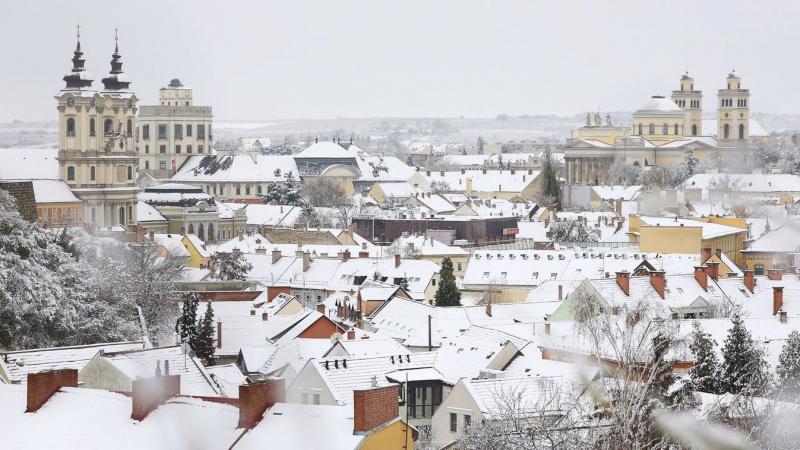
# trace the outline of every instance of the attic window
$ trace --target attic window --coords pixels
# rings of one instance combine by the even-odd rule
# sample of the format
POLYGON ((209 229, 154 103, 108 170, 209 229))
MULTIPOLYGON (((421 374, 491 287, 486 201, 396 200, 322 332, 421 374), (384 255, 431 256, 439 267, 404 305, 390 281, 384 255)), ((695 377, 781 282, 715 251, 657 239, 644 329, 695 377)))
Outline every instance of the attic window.
POLYGON ((483 274, 483 278, 487 278, 488 280, 490 273, 491 272, 484 272, 483 274))
POLYGON ((557 273, 553 272, 555 273, 551 273, 551 280, 555 280, 557 277, 557 273))
POLYGON ((538 279, 538 277, 539 273, 537 272, 533 272, 532 275, 532 279, 538 279))
POLYGON ((680 287, 677 288, 678 293, 683 294, 684 292, 684 290, 680 287))
POLYGON ((507 276, 507 272, 501 272, 501 276, 504 280, 507 276))

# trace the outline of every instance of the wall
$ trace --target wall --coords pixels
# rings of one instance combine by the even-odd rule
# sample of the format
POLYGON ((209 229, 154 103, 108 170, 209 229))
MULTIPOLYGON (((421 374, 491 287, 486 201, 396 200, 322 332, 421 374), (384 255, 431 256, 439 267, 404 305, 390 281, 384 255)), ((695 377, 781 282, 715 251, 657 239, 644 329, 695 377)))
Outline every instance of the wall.
POLYGON ((450 442, 456 439, 463 434, 464 426, 464 414, 470 414, 472 423, 476 425, 483 421, 483 416, 478 405, 472 397, 463 381, 459 381, 453 388, 447 396, 434 414, 431 421, 431 430, 434 440, 438 442, 450 442), (456 413, 458 416, 458 430, 455 434, 450 432, 450 413, 456 413))
POLYGON ((80 387, 85 388, 109 390, 113 391, 130 392, 132 387, 131 379, 103 357, 96 355, 93 359, 89 361, 79 373, 79 379, 80 387))
POLYGON ((337 405, 337 402, 323 380, 318 370, 322 370, 313 363, 307 363, 287 388, 286 401, 289 403, 301 404, 301 393, 308 393, 310 399, 312 394, 320 394, 320 404, 325 405, 337 405))
POLYGON ((372 432, 365 437, 358 449, 365 450, 390 450, 394 449, 399 450, 414 450, 413 429, 402 421, 398 420, 389 425, 372 432))
POLYGON ((639 235, 640 251, 644 253, 690 253, 699 254, 702 247, 701 243, 702 239, 702 227, 661 226, 641 225, 639 228, 640 237, 639 235))
POLYGON ((317 319, 314 323, 297 336, 300 338, 329 339, 334 333, 343 331, 331 320, 324 316, 317 319))

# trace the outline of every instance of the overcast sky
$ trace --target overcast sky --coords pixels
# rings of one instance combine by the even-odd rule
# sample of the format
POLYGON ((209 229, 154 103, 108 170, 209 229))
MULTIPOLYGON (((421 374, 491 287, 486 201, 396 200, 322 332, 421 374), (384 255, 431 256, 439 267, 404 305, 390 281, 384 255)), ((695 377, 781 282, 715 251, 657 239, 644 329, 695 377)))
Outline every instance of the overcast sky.
POLYGON ((449 116, 492 117, 500 113, 569 115, 589 110, 634 110, 651 94, 666 94, 677 88, 680 75, 687 67, 705 94, 705 109, 713 109, 715 93, 732 67, 743 77, 743 87, 751 88, 753 110, 763 112, 800 113, 800 90, 794 86, 798 81, 799 2, 705 1, 409 1, 327 1, 143 0, 126 2, 73 0, 5 1, 0 5, 0 84, 0 121, 56 119, 54 96, 62 87, 75 43, 75 24, 80 20, 83 48, 97 88, 108 71, 115 25, 119 27, 124 66, 143 105, 157 100, 157 90, 175 76, 194 89, 195 103, 212 105, 217 120, 402 116, 449 116))

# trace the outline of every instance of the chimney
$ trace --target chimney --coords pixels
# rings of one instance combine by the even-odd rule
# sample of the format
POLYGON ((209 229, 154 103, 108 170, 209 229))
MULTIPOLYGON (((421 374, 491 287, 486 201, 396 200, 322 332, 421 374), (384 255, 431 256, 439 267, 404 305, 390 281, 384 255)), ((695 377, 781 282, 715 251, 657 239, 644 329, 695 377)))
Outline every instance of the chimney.
POLYGON ((465 174, 465 170, 463 167, 460 172, 462 173, 460 174, 465 174))
POLYGON ((788 321, 788 313, 785 311, 781 310, 780 312, 779 310, 779 319, 781 323, 787 323, 788 321))
POLYGON ((486 174, 487 173, 487 169, 485 168, 483 168, 482 171, 483 174, 486 174))
POLYGON ((218 320, 217 325, 217 337, 216 348, 219 348, 218 349, 222 348, 222 322, 218 320))
POLYGON ((394 264, 395 268, 399 268, 399 267, 401 263, 401 257, 399 254, 395 254, 397 255, 394 255, 394 264))
POLYGON ((160 405, 180 393, 180 375, 169 375, 167 376, 158 376, 150 378, 139 378, 132 381, 132 411, 131 418, 138 421, 142 420, 151 412, 160 405))
POLYGON ((365 241, 366 242, 362 242, 361 247, 362 250, 367 250, 367 242, 365 241))
POLYGON ((621 290, 623 291, 626 296, 630 296, 629 290, 630 274, 626 271, 616 272, 616 281, 621 290))
POLYGON ((718 280, 719 278, 719 263, 717 262, 708 262, 705 264, 709 267, 708 268, 707 270, 710 276, 713 280, 718 280))
POLYGON ((702 266, 695 266, 694 271, 694 276, 699 285, 706 291, 708 290, 708 275, 706 271, 706 267, 701 265, 702 266))
POLYGON ((325 315, 326 311, 325 310, 325 304, 321 303, 317 305, 316 306, 317 313, 318 312, 322 314, 325 315))
POLYGON ((243 384, 239 386, 239 419, 238 428, 253 428, 261 419, 265 411, 277 403, 285 402, 285 382, 283 378, 267 378, 269 379, 249 384, 243 384))
POLYGON ((544 331, 545 335, 550 335, 551 333, 551 325, 549 322, 545 322, 544 325, 544 331))
POLYGON ((755 280, 754 271, 752 270, 745 270, 743 271, 744 275, 743 278, 745 287, 751 292, 749 293, 754 293, 755 280))
POLYGON ((783 287, 779 286, 773 286, 773 315, 775 315, 782 309, 783 303, 783 287))
POLYGON ((558 285, 558 299, 559 301, 563 300, 563 285, 558 285))
POLYGON ((263 247, 258 247, 255 249, 255 253, 257 254, 266 255, 266 249, 263 247))
POLYGON ((398 403, 399 393, 399 386, 395 384, 384 387, 353 391, 354 425, 354 434, 363 434, 399 416, 399 407, 398 403))
MULTIPOLYGON (((267 312, 263 312, 262 315, 262 321, 267 321, 268 319, 268 314, 267 312)), ((324 308, 324 305, 323 306, 324 308)))
POLYGON ((782 279, 782 270, 780 269, 769 269, 768 272, 768 279, 770 280, 777 281, 781 281, 782 279))
POLYGON ((445 175, 445 171, 443 170, 440 171, 440 176, 444 176, 445 175))
POLYGON ((279 261, 282 255, 281 256, 281 251, 278 249, 276 248, 272 250, 272 259, 271 257, 272 264, 274 264, 279 261))
POLYGON ((719 258, 721 259, 722 257, 722 249, 718 248, 716 248, 715 251, 715 255, 719 258))
POLYGON ((34 412, 40 409, 49 399, 54 394, 62 387, 77 387, 78 383, 78 373, 77 369, 61 369, 27 374, 27 401, 26 412, 34 412))
POLYGON ((353 329, 349 329, 346 334, 347 340, 354 340, 355 338, 355 330, 353 329))
POLYGON ((701 263, 705 263, 712 255, 711 250, 711 248, 702 248, 701 251, 701 263))
POLYGON ((346 250, 342 252, 342 262, 347 262, 350 258, 350 251, 348 250, 346 250))
POLYGON ((360 251, 359 254, 359 258, 360 258, 364 259, 369 258, 369 252, 367 251, 360 251))
POLYGON ((515 169, 511 169, 511 175, 515 175, 515 169))
POLYGON ((492 317, 492 307, 491 303, 487 303, 485 307, 485 312, 488 317, 492 317))
POLYGON ((529 167, 528 171, 528 175, 532 175, 533 173, 533 169, 530 169, 529 167))
POLYGON ((310 252, 306 251, 302 253, 302 266, 303 272, 307 272, 310 266, 311 257, 310 252))
POLYGON ((427 170, 429 171, 426 171, 426 176, 430 176, 429 177, 431 176, 431 171, 427 170))
POLYGON ((657 292, 662 299, 666 298, 665 297, 665 290, 666 280, 664 271, 654 271, 650 273, 650 283, 657 292))

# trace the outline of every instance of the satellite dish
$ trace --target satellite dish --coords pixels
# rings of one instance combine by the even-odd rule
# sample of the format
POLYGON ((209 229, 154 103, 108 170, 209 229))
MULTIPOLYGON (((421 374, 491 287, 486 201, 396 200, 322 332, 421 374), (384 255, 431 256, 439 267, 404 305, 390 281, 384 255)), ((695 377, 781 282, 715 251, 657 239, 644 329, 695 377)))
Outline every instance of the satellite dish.
POLYGON ((330 340, 331 343, 334 344, 343 339, 343 335, 341 333, 337 332, 336 332, 331 335, 330 340))

